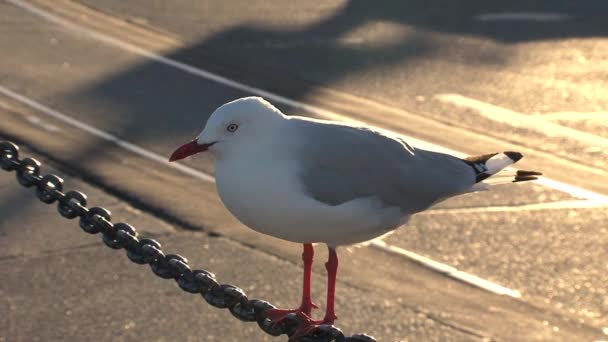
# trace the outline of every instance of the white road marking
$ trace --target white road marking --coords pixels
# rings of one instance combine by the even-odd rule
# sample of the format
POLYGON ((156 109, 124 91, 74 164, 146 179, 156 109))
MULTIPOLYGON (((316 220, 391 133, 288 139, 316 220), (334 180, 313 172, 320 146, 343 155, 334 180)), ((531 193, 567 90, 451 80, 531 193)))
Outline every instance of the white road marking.
POLYGON ((497 294, 510 296, 516 298, 520 298, 521 294, 519 291, 510 289, 468 273, 462 271, 450 266, 396 246, 386 244, 384 241, 375 240, 370 243, 370 247, 394 254, 403 256, 420 264, 437 272, 450 277, 481 288, 497 294))
POLYGON ((559 138, 564 137, 575 140, 590 146, 597 146, 608 150, 608 139, 604 138, 600 136, 567 127, 545 120, 543 115, 529 115, 516 112, 505 108, 490 104, 458 94, 441 94, 434 96, 440 101, 475 110, 482 116, 493 121, 518 128, 523 128, 543 135, 548 137, 559 138))
POLYGON ((606 206, 606 204, 589 200, 571 200, 567 201, 550 202, 508 206, 494 206, 455 208, 447 208, 429 209, 417 215, 432 215, 455 214, 484 213, 503 212, 516 212, 527 211, 548 210, 571 209, 596 208, 606 206))
MULTIPOLYGON (((359 122, 348 117, 316 106, 310 105, 258 88, 250 86, 151 52, 109 36, 69 22, 39 8, 20 0, 5 0, 10 3, 54 23, 108 44, 197 76, 201 77, 244 92, 264 97, 272 101, 304 110, 328 119, 355 122, 359 122)), ((115 136, 65 115, 24 96, 16 93, 0 85, 0 92, 14 99, 66 123, 90 133, 100 138, 111 141, 124 148, 139 155, 164 164, 194 177, 207 181, 214 182, 213 176, 183 165, 174 163, 168 163, 165 157, 123 140, 115 136)), ((427 267, 467 283, 497 294, 520 298, 521 294, 517 291, 509 289, 422 256, 395 246, 388 245, 382 241, 374 241, 370 244, 375 248, 400 255, 418 262, 427 267)), ((567 192, 572 192, 608 203, 608 197, 563 183, 542 178, 539 183, 567 192)), ((405 139, 422 148, 463 156, 466 154, 428 142, 401 134, 405 139)))
POLYGON ((171 168, 173 168, 191 176, 205 181, 215 183, 214 177, 182 164, 169 163, 167 157, 163 156, 139 146, 121 139, 109 133, 77 120, 67 115, 46 106, 34 100, 10 90, 0 84, 0 93, 24 104, 58 120, 89 133, 104 140, 109 141, 131 152, 146 158, 163 164, 171 168))
POLYGON ((608 112, 604 111, 600 112, 558 112, 554 113, 538 114, 537 116, 546 120, 550 120, 559 121, 557 120, 566 121, 574 121, 589 120, 608 121, 608 112))
POLYGON ((565 21, 573 19, 571 15, 556 13, 549 13, 527 12, 506 12, 502 13, 485 13, 477 15, 474 18, 479 21, 485 22, 492 21, 522 21, 545 22, 550 22, 565 21))
POLYGON ((60 130, 57 126, 44 122, 43 120, 36 116, 27 116, 26 119, 28 121, 35 125, 40 127, 48 131, 52 132, 56 132, 60 130))
POLYGON ((592 191, 588 190, 572 185, 547 178, 541 177, 535 182, 543 185, 569 194, 577 198, 580 198, 595 202, 600 203, 604 205, 608 205, 608 196, 603 195, 592 191))

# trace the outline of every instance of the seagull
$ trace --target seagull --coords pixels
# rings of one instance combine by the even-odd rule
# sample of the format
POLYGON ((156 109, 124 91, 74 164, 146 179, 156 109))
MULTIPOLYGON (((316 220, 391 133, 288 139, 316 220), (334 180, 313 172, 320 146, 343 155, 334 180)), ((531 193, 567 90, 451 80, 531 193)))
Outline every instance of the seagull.
POLYGON ((363 243, 390 233, 407 222, 410 217, 450 197, 488 189, 497 184, 535 180, 540 172, 503 169, 523 158, 522 154, 517 152, 494 153, 468 157, 463 159, 447 154, 415 148, 394 133, 364 126, 297 116, 287 116, 262 97, 245 97, 227 103, 214 110, 199 136, 175 150, 168 160, 176 161, 204 151, 212 152, 216 161, 216 187, 223 204, 240 222, 256 231, 285 240, 303 244, 304 277, 301 304, 297 309, 271 309, 266 312, 267 317, 275 324, 285 320, 288 315, 294 313, 304 322, 292 336, 293 340, 310 332, 322 324, 332 325, 337 318, 335 314, 335 289, 338 264, 337 247, 363 243), (312 320, 311 312, 316 307, 311 298, 311 272, 314 252, 313 243, 324 243, 328 246, 326 311, 323 320, 312 320))

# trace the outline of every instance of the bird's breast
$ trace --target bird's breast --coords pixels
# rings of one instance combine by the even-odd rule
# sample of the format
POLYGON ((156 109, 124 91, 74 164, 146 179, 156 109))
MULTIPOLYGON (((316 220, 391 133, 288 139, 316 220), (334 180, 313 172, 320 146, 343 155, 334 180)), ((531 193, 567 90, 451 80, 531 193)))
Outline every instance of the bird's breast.
POLYGON ((286 225, 290 224, 286 210, 291 211, 296 210, 298 197, 303 196, 302 192, 298 187, 299 182, 295 179, 296 171, 292 163, 277 161, 267 161, 263 158, 251 158, 247 161, 218 161, 216 165, 216 183, 218 192, 223 203, 232 214, 243 223, 253 229, 264 233, 280 237, 280 231, 284 229, 286 225))

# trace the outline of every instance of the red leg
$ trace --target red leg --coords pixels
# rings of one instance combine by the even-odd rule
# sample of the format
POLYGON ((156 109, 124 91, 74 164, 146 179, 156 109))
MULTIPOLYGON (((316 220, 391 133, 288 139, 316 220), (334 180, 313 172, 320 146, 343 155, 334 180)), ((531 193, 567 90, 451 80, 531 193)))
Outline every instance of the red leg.
POLYGON ((337 275, 338 263, 338 259, 337 254, 335 248, 329 247, 329 257, 327 263, 325 264, 328 275, 327 301, 326 314, 323 320, 323 324, 332 324, 337 318, 335 314, 335 288, 337 275))
POLYGON ((324 319, 319 321, 313 320, 308 316, 300 315, 302 322, 294 334, 290 337, 290 341, 296 341, 301 337, 306 335, 318 328, 319 325, 326 324, 332 325, 337 318, 335 314, 335 285, 337 276, 338 260, 337 254, 335 248, 329 247, 329 257, 327 263, 325 264, 328 275, 327 298, 327 304, 326 313, 324 319))
POLYGON ((304 267, 303 287, 302 300, 300 308, 300 311, 304 313, 310 317, 312 309, 318 307, 312 302, 311 291, 311 280, 314 251, 312 244, 304 244, 304 250, 302 256, 304 267))
POLYGON ((304 265, 303 283, 302 300, 299 308, 290 310, 284 309, 272 309, 267 311, 266 314, 268 318, 277 323, 284 319, 287 314, 292 313, 303 313, 306 317, 310 318, 312 309, 318 307, 312 302, 311 293, 311 282, 312 266, 314 253, 314 249, 311 243, 303 244, 304 247, 302 257, 304 265))

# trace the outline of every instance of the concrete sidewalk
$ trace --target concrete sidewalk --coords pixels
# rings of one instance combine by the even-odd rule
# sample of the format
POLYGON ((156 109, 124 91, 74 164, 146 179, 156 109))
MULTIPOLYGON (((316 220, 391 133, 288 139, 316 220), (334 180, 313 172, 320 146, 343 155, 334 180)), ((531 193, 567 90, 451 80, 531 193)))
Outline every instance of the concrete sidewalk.
MULTIPOLYGON (((18 186, 13 173, 0 172, 0 273, 4 275, 0 287, 0 341, 210 341, 281 341, 286 337, 274 338, 262 332, 255 323, 243 323, 232 317, 228 311, 211 307, 199 296, 183 292, 173 282, 157 278, 147 266, 140 266, 130 262, 123 251, 111 250, 102 243, 100 237, 86 234, 78 226, 78 222, 65 220, 56 211, 56 205, 48 206, 38 201, 32 190, 18 186)), ((60 167, 40 158, 21 146, 21 157, 31 156, 43 162, 43 173, 56 173, 65 179, 64 190, 81 190, 88 195, 89 207, 99 205, 111 210, 114 222, 128 222, 136 228, 141 236, 152 237, 160 241, 165 252, 186 255, 192 268, 204 268, 214 272, 221 282, 236 284, 244 289, 250 298, 265 299, 279 306, 293 306, 299 301, 301 266, 222 237, 213 237, 206 233, 186 231, 138 210, 99 189, 87 184, 60 167)), ((389 295, 370 297, 366 290, 339 282, 337 307, 340 320, 336 323, 348 335, 361 332, 370 333, 381 341, 423 340, 427 341, 476 340, 480 338, 401 304, 389 295)), ((323 304, 325 278, 323 274, 315 274, 313 282, 318 304, 323 304)))

